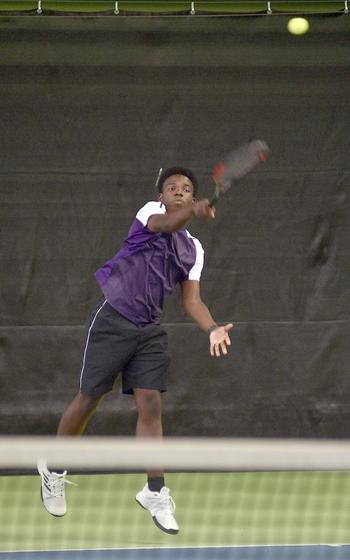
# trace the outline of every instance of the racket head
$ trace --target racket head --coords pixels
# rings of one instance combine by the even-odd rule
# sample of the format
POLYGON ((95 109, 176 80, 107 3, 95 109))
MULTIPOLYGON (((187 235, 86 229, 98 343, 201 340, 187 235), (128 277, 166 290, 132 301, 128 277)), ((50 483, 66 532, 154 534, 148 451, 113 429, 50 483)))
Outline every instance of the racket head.
POLYGON ((261 140, 254 140, 230 152, 223 162, 219 162, 215 167, 212 175, 216 185, 216 192, 221 194, 227 191, 231 186, 233 182, 240 179, 255 169, 258 165, 266 160, 269 150, 269 148, 266 142, 261 140))

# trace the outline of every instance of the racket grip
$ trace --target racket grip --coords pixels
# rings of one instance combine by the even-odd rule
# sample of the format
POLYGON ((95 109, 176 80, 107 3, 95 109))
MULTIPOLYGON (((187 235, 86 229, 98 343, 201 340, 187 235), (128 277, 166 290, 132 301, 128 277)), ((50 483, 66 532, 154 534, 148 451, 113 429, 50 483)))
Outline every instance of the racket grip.
POLYGON ((211 207, 211 208, 216 205, 219 199, 219 194, 215 193, 211 199, 209 203, 209 207, 211 207))

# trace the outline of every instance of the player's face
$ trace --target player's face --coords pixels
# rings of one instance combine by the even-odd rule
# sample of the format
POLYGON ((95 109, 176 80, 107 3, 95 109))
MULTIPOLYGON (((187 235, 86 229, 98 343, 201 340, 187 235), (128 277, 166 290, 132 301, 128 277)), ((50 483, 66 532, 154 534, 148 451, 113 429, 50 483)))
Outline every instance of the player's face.
POLYGON ((168 211, 191 205, 194 201, 194 195, 193 197, 194 190, 192 182, 185 175, 176 174, 167 178, 163 185, 162 192, 159 197, 159 198, 163 203, 168 211))

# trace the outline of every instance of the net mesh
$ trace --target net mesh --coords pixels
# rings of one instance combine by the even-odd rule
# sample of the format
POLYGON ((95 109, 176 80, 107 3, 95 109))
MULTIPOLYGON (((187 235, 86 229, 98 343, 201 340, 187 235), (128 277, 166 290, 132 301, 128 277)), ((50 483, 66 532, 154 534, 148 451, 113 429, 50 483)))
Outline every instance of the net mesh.
POLYGON ((0 559, 59 558, 79 560, 113 558, 117 560, 155 559, 268 559, 287 558, 293 560, 306 558, 340 560, 350 557, 350 443, 346 442, 202 440, 156 442, 143 440, 82 438, 75 440, 6 438, 0 441, 0 497, 0 559), (176 503, 175 516, 180 527, 178 535, 165 534, 154 524, 150 512, 141 508, 134 498, 146 483, 144 468, 166 466, 166 482, 176 503), (57 469, 65 467, 68 471, 67 478, 78 486, 66 485, 68 513, 60 519, 47 513, 40 498, 40 478, 35 470, 36 460, 44 455, 57 469))

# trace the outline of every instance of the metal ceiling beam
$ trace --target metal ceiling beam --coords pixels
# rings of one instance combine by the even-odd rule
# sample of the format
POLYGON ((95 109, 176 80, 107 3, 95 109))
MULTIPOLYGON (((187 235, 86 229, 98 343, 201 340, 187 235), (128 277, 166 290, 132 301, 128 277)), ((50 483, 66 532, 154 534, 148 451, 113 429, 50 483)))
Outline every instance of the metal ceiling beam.
POLYGON ((158 1, 154 0, 122 0, 118 1, 112 0, 65 0, 61 1, 51 0, 18 0, 6 1, 0 0, 0 12, 10 12, 14 13, 35 12, 39 14, 62 13, 90 13, 120 15, 136 14, 163 15, 169 14, 198 16, 211 14, 216 15, 230 14, 234 15, 275 14, 288 14, 349 13, 348 0, 331 1, 317 0, 302 1, 296 0, 262 0, 258 1, 220 0, 185 0, 181 1, 173 0, 158 1))

